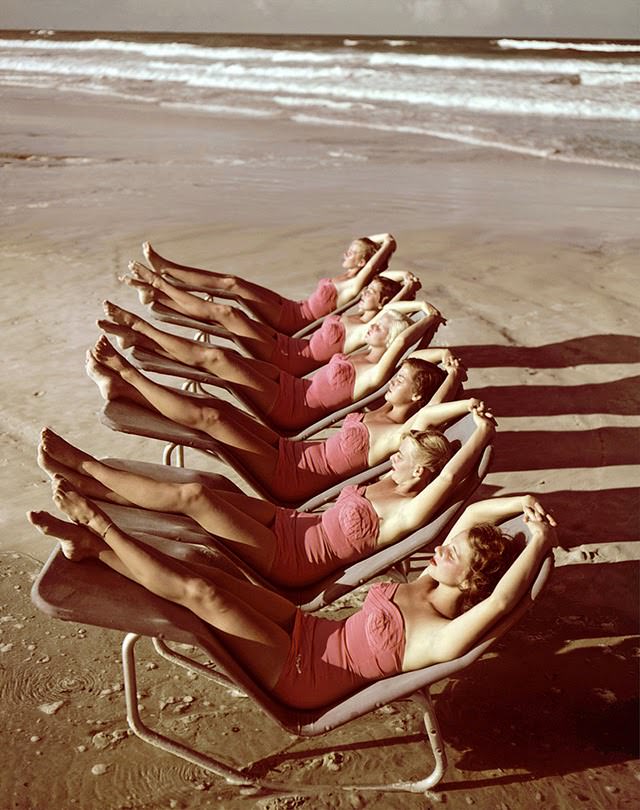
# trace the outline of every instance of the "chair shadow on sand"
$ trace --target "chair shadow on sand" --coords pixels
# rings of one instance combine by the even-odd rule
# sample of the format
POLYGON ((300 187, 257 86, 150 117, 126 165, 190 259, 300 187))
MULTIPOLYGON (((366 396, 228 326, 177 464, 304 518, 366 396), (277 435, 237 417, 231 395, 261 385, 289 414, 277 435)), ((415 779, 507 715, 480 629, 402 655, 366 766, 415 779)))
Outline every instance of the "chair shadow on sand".
MULTIPOLYGON (((544 598, 484 657, 467 670, 447 680, 441 692, 433 691, 445 741, 460 753, 449 773, 508 770, 519 772, 440 782, 439 792, 513 784, 605 767, 635 759, 638 749, 637 645, 634 595, 638 588, 638 568, 634 561, 605 565, 570 565, 557 568, 544 598), (580 640, 582 645, 570 651, 563 651, 569 640, 580 640), (604 637, 620 639, 605 647, 599 641, 604 637)), ((365 759, 370 749, 402 750, 402 746, 420 745, 425 735, 410 732, 403 736, 396 735, 317 746, 303 740, 292 750, 263 758, 252 766, 252 772, 262 774, 289 762, 290 768, 303 759, 329 754, 348 754, 343 766, 348 769, 349 754, 365 759)), ((403 720, 405 728, 420 727, 419 711, 411 710, 411 718, 403 720)), ((398 723, 405 713, 402 708, 399 713, 386 716, 383 722, 398 723)))
POLYGON ((611 364, 634 363, 640 361, 640 338, 631 335, 605 334, 570 339, 555 343, 545 344, 535 347, 526 347, 510 345, 482 345, 456 346, 456 350, 469 368, 498 367, 513 366, 535 368, 562 368, 586 364, 611 364))
MULTIPOLYGON (((640 535, 640 488, 636 487, 593 490, 564 490, 545 492, 540 496, 547 508, 556 515, 561 516, 561 546, 566 549, 596 542, 600 544, 637 542, 640 535)), ((492 497, 499 493, 500 488, 489 484, 483 483, 477 491, 475 499, 479 500, 492 497)))
MULTIPOLYGON (((495 405, 497 415, 505 417, 546 416, 573 414, 586 414, 637 415, 640 411, 640 376, 638 375, 608 382, 576 385, 515 385, 489 386, 465 389, 470 396, 475 396, 495 405)), ((464 355, 460 354, 464 362, 468 363, 464 355)))

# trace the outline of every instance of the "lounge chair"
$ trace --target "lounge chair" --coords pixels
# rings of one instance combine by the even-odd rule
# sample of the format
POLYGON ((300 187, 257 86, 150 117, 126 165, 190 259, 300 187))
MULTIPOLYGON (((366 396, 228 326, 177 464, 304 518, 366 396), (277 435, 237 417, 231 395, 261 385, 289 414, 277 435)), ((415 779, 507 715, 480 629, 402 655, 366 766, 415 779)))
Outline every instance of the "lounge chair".
MULTIPOLYGON (((122 401, 115 400, 106 404, 101 411, 101 421, 113 430, 162 440, 166 443, 162 461, 169 466, 176 448, 192 447, 223 461, 242 477, 258 495, 279 505, 310 511, 317 508, 337 496, 344 486, 364 483, 375 479, 390 469, 390 460, 386 460, 307 499, 284 500, 275 496, 267 484, 256 478, 228 446, 200 431, 182 426, 163 416, 142 406, 122 401)), ((451 441, 464 442, 473 433, 474 425, 470 413, 448 427, 445 433, 451 441)), ((181 455, 178 466, 183 466, 183 457, 181 455)))
MULTIPOLYGON (((215 632, 188 610, 159 598, 96 561, 70 563, 57 548, 45 564, 32 589, 32 600, 39 609, 52 617, 124 631, 126 635, 122 645, 125 694, 129 726, 141 739, 216 774, 246 793, 288 792, 316 794, 323 790, 368 790, 423 793, 440 782, 446 767, 446 755, 429 690, 431 685, 457 673, 476 660, 521 617, 542 591, 552 571, 553 558, 550 554, 542 563, 532 586, 510 615, 498 623, 467 653, 452 661, 397 675, 370 684, 335 704, 312 710, 293 709, 279 702, 244 670, 216 636, 215 632), (154 731, 143 722, 138 711, 135 646, 141 636, 151 637, 157 653, 172 662, 233 688, 240 688, 289 733, 306 737, 318 736, 392 702, 411 698, 423 706, 425 727, 435 760, 433 771, 421 780, 366 785, 284 785, 264 779, 255 773, 256 768, 235 766, 214 756, 206 755, 154 731), (173 650, 166 642, 192 645, 205 654, 215 666, 216 671, 173 650)), ((507 531, 528 533, 525 523, 518 519, 505 524, 507 531)))

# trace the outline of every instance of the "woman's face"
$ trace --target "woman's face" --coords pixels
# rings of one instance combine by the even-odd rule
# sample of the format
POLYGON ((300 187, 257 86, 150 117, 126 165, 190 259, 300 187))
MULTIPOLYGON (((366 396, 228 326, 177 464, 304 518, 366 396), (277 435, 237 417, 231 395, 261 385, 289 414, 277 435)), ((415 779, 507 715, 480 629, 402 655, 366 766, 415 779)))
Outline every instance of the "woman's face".
POLYGON ((389 333, 389 325, 387 317, 383 316, 370 325, 365 335, 365 339, 370 347, 386 347, 389 333))
POLYGON ((431 560, 427 569, 432 578, 445 585, 458 586, 464 582, 469 573, 473 557, 473 551, 468 538, 468 532, 464 531, 448 539, 440 546, 436 546, 434 555, 431 560))
POLYGON ((414 383, 414 373, 411 368, 403 365, 390 380, 387 391, 385 394, 385 400, 393 405, 404 405, 417 401, 418 397, 413 391, 414 383))
POLYGON ((396 485, 400 485, 409 483, 415 480, 415 473, 417 465, 415 460, 413 440, 406 436, 401 442, 397 452, 392 455, 390 459, 392 469, 391 478, 396 485))
POLYGON ((361 249, 357 242, 352 242, 344 253, 342 265, 343 269, 348 270, 352 270, 357 269, 363 266, 361 249))
POLYGON ((373 281, 363 289, 360 299, 359 306, 360 311, 378 311, 381 307, 381 296, 380 285, 375 281, 373 281))

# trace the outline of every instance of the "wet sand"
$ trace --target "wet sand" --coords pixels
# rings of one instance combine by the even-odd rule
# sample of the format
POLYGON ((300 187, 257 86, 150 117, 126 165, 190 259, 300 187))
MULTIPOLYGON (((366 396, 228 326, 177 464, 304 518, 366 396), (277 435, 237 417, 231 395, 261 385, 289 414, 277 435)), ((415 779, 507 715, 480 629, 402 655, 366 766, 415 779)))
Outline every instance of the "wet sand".
MULTIPOLYGON (((563 546, 554 580, 540 604, 493 652, 463 675, 440 685, 438 707, 451 764, 439 791, 450 807, 631 807, 637 794, 636 680, 639 532, 638 509, 638 340, 637 333, 638 177, 631 172, 534 160, 436 142, 393 134, 296 126, 283 122, 224 120, 70 94, 51 96, 18 89, 5 92, 2 165, 3 381, 0 474, 5 497, 2 505, 0 663, 4 668, 2 741, 6 760, 0 787, 9 807, 253 807, 218 780, 126 736, 117 633, 62 624, 37 613, 27 600, 30 580, 53 546, 25 522, 25 510, 51 508, 49 484, 34 462, 38 433, 45 424, 94 454, 160 461, 160 443, 112 433, 97 421, 102 399, 83 371, 84 353, 99 334, 95 325, 105 298, 144 314, 131 291, 116 280, 145 239, 180 261, 231 270, 299 298, 337 267, 341 251, 353 235, 390 230, 399 242, 393 265, 419 274, 428 297, 450 318, 435 342, 455 347, 470 369, 468 388, 491 404, 499 422, 494 465, 480 495, 540 492, 561 520, 563 546), (52 715, 38 707, 63 702, 52 715), (91 774, 96 764, 108 766, 105 774, 91 774)), ((427 770, 418 713, 402 705, 348 726, 324 740, 301 742, 293 750, 311 752, 311 765, 303 766, 296 752, 275 760, 276 771, 305 783, 413 777, 427 770)), ((247 703, 162 666, 145 674, 143 706, 162 723, 241 759, 258 759, 284 746, 289 739, 247 703)), ((351 797, 337 793, 321 799, 260 802, 259 807, 397 807, 399 797, 380 794, 351 797)), ((430 806, 423 797, 402 797, 402 808, 430 806)), ((204 466, 195 454, 186 463, 204 466)))

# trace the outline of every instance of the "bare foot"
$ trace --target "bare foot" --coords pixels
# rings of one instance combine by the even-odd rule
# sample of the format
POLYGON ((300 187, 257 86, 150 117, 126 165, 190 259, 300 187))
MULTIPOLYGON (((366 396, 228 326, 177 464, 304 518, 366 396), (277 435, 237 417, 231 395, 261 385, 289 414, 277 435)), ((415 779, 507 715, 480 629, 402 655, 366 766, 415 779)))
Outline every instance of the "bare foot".
POLYGON ((122 308, 107 300, 103 301, 103 308, 105 313, 110 320, 120 325, 127 326, 134 330, 142 319, 138 316, 122 308))
POLYGON ((59 538, 63 555, 73 561, 77 561, 96 556, 103 550, 107 548, 106 544, 101 540, 87 527, 74 524, 60 519, 45 511, 31 511, 26 514, 29 520, 42 534, 59 538))
POLYGON ((93 457, 68 442, 48 427, 44 427, 41 433, 40 443, 39 447, 48 455, 65 466, 80 472, 82 471, 81 466, 82 462, 88 460, 93 461, 93 457))
POLYGON ((161 283, 161 278, 150 269, 143 264, 132 259, 128 264, 128 268, 133 277, 139 280, 143 281, 152 286, 155 286, 161 283))
POLYGON ((152 269, 156 272, 161 274, 171 269, 174 264, 164 258, 153 249, 148 241, 142 243, 142 252, 152 269))
POLYGON ((92 350, 88 350, 86 356, 86 362, 85 367, 87 374, 97 385, 103 398, 108 401, 123 397, 125 393, 125 385, 116 372, 99 363, 93 355, 92 350))
POLYGON ((95 323, 105 332, 113 335, 117 338, 119 347, 123 350, 136 346, 138 342, 137 336, 131 327, 112 322, 104 319, 100 319, 95 323))
POLYGON ((111 522, 105 513, 91 501, 75 490, 71 483, 62 476, 57 475, 52 479, 53 499, 55 504, 62 511, 74 522, 88 527, 101 537, 111 523, 111 522))
POLYGON ((118 277, 120 281, 135 289, 138 294, 140 302, 145 305, 153 303, 156 299, 156 292, 153 287, 145 282, 130 276, 125 275, 118 277))
POLYGON ((94 358, 102 365, 119 374, 132 368, 131 364, 122 357, 103 334, 98 340, 91 351, 94 358))
POLYGON ((39 444, 37 451, 37 462, 39 467, 52 479, 57 475, 71 477, 74 475, 75 471, 56 460, 51 456, 39 444))

